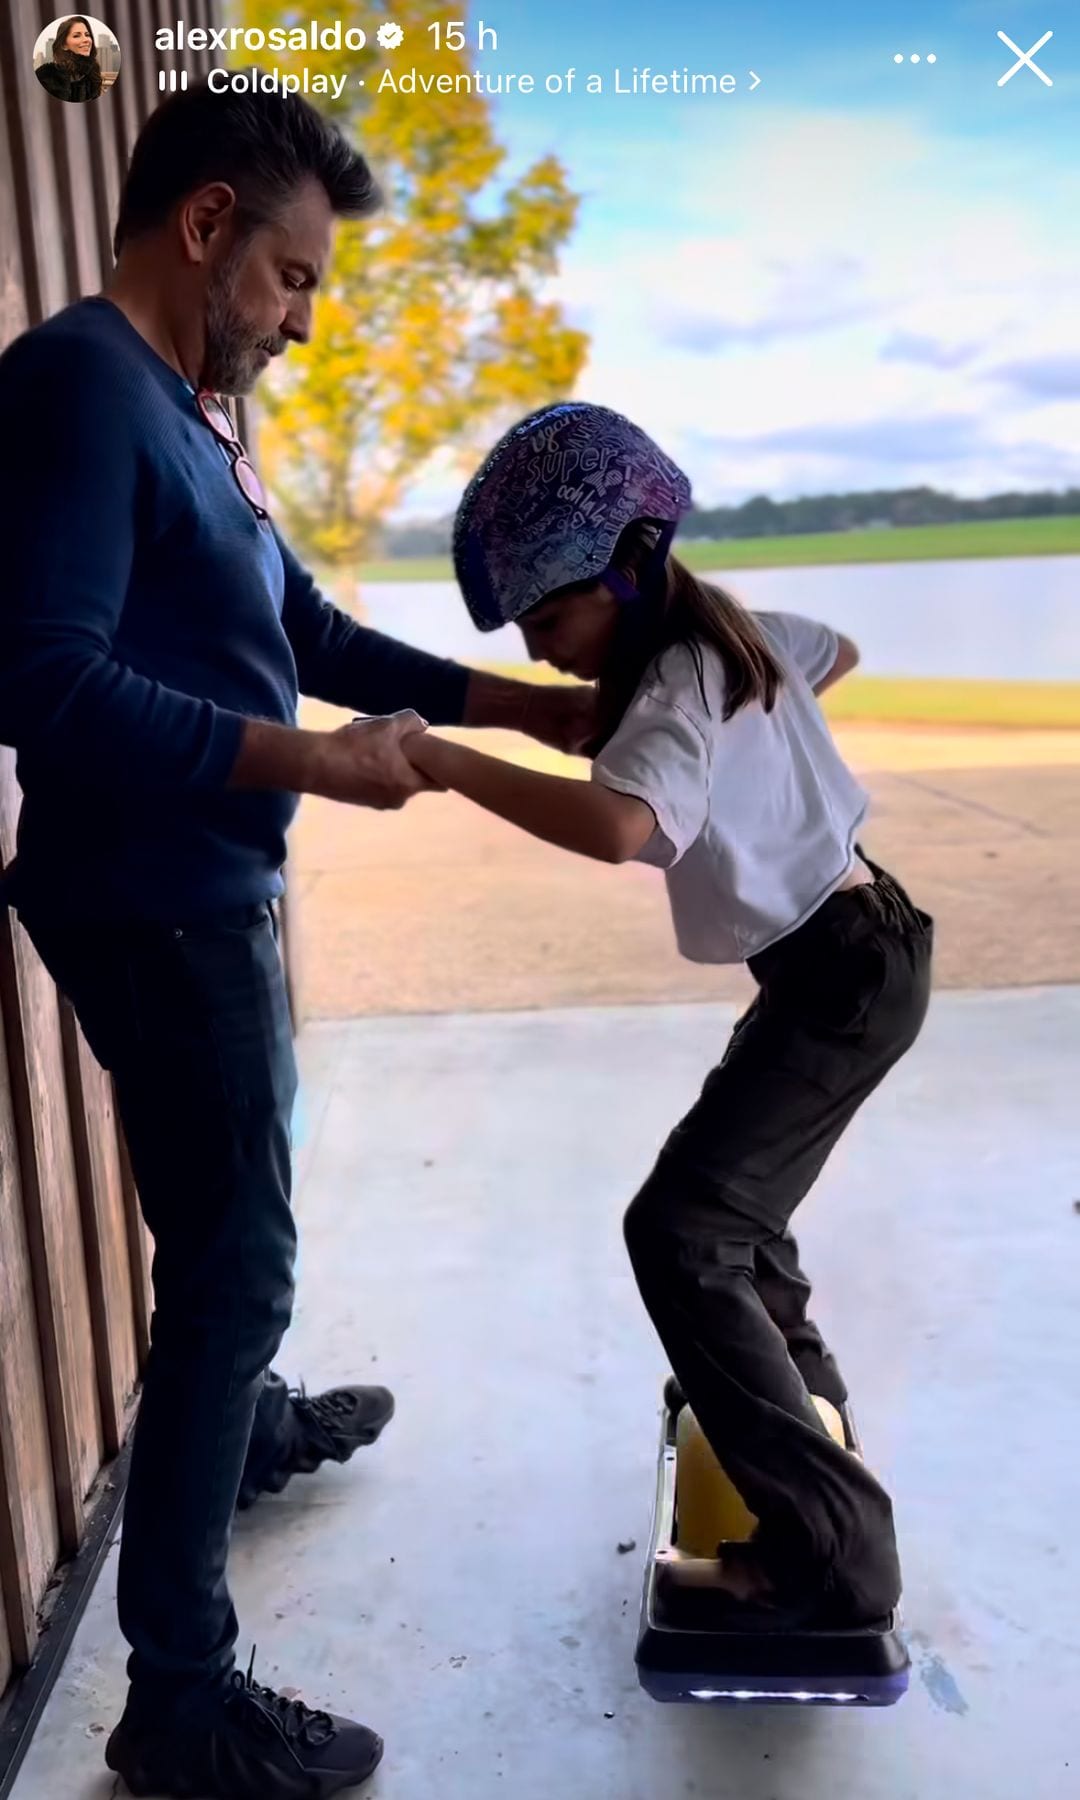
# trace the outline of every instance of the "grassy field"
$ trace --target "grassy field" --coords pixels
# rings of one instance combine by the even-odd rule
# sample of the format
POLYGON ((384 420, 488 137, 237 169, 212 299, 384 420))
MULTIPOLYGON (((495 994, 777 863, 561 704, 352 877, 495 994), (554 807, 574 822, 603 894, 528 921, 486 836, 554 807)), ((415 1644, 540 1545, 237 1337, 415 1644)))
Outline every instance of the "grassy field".
MULTIPOLYGON (((740 569, 1075 554, 1080 555, 1080 516, 1038 519, 993 521, 738 540, 683 542, 678 547, 679 556, 690 568, 735 571, 740 569)), ((451 564, 446 558, 418 558, 368 562, 360 568, 362 582, 453 580, 451 564)))
MULTIPOLYGON (((830 719, 851 723, 1080 731, 1080 684, 913 678, 890 678, 853 675, 826 693, 823 706, 830 719)), ((519 679, 558 684, 565 679, 544 665, 526 666, 497 663, 476 663, 494 672, 519 679)))
POLYGON ((1060 730, 1080 730, 1080 683, 1047 683, 936 679, 913 679, 851 676, 824 696, 825 713, 833 720, 855 723, 936 725, 1060 730))

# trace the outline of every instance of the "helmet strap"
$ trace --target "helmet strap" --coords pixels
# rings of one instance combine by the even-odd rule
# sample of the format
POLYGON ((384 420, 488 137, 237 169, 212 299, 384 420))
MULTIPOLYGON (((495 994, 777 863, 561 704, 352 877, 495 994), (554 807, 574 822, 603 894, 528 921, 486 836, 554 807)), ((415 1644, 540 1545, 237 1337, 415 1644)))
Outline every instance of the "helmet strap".
POLYGON ((609 567, 600 578, 604 586, 621 602, 628 605, 636 605, 642 601, 643 593, 622 571, 609 567))
POLYGON ((642 570, 639 584, 634 584, 619 569, 609 566, 599 579, 619 601, 626 605, 639 605, 657 598, 667 557, 675 534, 675 523, 667 523, 662 528, 656 544, 653 548, 642 570))

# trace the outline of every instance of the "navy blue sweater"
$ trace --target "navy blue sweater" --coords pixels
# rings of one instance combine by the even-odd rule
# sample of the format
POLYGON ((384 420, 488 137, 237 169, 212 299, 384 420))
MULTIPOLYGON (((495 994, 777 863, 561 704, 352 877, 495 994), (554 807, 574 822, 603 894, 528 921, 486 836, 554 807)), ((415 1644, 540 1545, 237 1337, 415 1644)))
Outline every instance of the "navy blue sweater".
POLYGON ((298 691, 361 713, 380 714, 411 706, 433 723, 461 723, 469 671, 361 626, 326 601, 276 532, 258 519, 239 491, 222 448, 197 412, 193 388, 152 350, 111 301, 82 300, 15 341, 0 359, 0 742, 16 747, 23 794, 17 857, 3 894, 16 907, 83 919, 195 919, 278 895, 295 795, 228 790, 246 718, 295 725, 298 691))

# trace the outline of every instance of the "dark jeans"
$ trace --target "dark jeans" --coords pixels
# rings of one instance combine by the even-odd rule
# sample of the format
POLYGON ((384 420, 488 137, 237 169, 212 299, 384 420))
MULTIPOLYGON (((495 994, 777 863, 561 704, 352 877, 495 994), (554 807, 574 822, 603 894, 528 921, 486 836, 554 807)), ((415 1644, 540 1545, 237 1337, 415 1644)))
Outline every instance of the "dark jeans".
POLYGON ((80 927, 23 917, 22 921, 58 987, 68 996, 96 1059, 114 1075, 120 1113, 147 1224, 154 1237, 152 1340, 133 1447, 119 1564, 119 1619, 131 1649, 132 1705, 189 1711, 211 1704, 232 1673, 237 1624, 225 1576, 231 1524, 246 1457, 270 1461, 289 1406, 286 1386, 267 1372, 290 1318, 296 1236, 290 1204, 290 1125, 297 1080, 284 978, 271 908, 263 904, 197 924, 80 927))
MULTIPOLYGON (((830 897, 809 922, 749 964, 760 991, 736 1027, 721 1065, 708 1076, 699 1099, 671 1135, 625 1218, 627 1244, 639 1286, 674 1371, 714 1450, 760 1524, 755 1540, 767 1568, 781 1584, 819 1587, 843 1613, 866 1620, 887 1613, 900 1596, 900 1572, 889 1497, 860 1461, 830 1439, 809 1396, 813 1391, 841 1406, 847 1394, 838 1369, 806 1311, 810 1291, 788 1223, 859 1106, 918 1036, 929 1004, 932 924, 889 875, 875 868, 875 883, 830 897)), ((866 1304, 882 1307, 882 1296, 867 1294, 866 1304)))

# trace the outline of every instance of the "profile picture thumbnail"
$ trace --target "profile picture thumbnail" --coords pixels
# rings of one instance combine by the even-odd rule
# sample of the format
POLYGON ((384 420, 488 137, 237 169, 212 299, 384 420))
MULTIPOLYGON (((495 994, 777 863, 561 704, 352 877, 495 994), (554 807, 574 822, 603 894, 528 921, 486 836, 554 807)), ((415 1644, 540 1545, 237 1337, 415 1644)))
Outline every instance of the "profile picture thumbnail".
POLYGON ((50 96, 61 101, 76 103, 99 99, 117 79, 120 70, 121 56, 118 40, 106 23, 92 15, 77 14, 57 17, 40 34, 34 47, 34 69, 37 80, 50 96))

